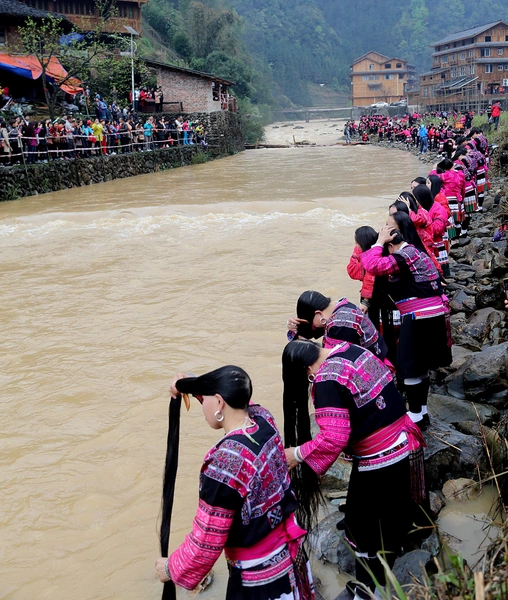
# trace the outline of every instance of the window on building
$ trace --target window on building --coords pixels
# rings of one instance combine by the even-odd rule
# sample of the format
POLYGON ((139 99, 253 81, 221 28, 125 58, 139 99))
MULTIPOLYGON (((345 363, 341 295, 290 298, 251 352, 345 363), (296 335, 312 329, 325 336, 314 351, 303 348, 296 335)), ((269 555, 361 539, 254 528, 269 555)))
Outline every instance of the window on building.
POLYGON ((508 64, 505 64, 504 67, 505 70, 508 71, 508 64))
POLYGON ((457 55, 456 53, 452 53, 452 60, 456 60, 457 59, 457 55))
POLYGON ((369 64, 369 70, 374 70, 374 64, 369 64))
POLYGON ((462 40, 462 46, 465 46, 466 44, 466 40, 462 40))
POLYGON ((468 52, 468 56, 470 57, 474 57, 475 56, 475 52, 474 49, 470 49, 468 52))
POLYGON ((386 63, 385 65, 385 69, 391 69, 392 66, 391 63, 386 63))
POLYGON ((485 42, 491 42, 491 36, 485 36, 485 42))
POLYGON ((392 74, 385 74, 384 79, 386 80, 390 80, 394 79, 394 75, 392 74))
POLYGON ((493 71, 493 65, 489 64, 485 64, 487 65, 484 65, 484 72, 487 73, 492 73, 493 71))
POLYGON ((369 76, 365 75, 362 76, 362 81, 367 81, 369 80, 369 76))
POLYGON ((429 88, 425 87, 423 89, 423 97, 428 97, 428 89, 429 88))
POLYGON ((465 60, 466 56, 466 51, 465 53, 464 51, 460 53, 460 58, 461 60, 465 60))
POLYGON ((444 46, 446 47, 443 49, 448 50, 449 49, 449 45, 448 44, 444 46))
POLYGON ((396 68, 402 68, 402 64, 400 63, 396 63, 396 68))
POLYGON ((497 50, 498 56, 502 56, 503 54, 503 48, 498 48, 497 50))
POLYGON ((451 78, 456 78, 457 76, 457 70, 456 68, 452 68, 451 71, 451 78))
POLYGON ((6 28, 2 27, 0 27, 0 46, 5 46, 6 44, 6 28))
POLYGON ((473 64, 474 65, 469 65, 469 73, 470 75, 474 75, 475 73, 475 65, 473 64))
POLYGON ((482 48, 480 54, 483 57, 490 57, 490 48, 482 48))
POLYGON ((446 55, 441 57, 441 64, 447 64, 448 62, 448 56, 446 55))
POLYGON ((466 68, 465 66, 461 66, 460 69, 460 76, 465 76, 466 74, 466 68))
POLYGON ((400 80, 404 79, 405 74, 404 73, 400 73, 402 74, 399 74, 399 78, 400 80))
POLYGON ((503 65, 501 64, 502 65, 497 65, 497 70, 499 71, 503 71, 503 65))

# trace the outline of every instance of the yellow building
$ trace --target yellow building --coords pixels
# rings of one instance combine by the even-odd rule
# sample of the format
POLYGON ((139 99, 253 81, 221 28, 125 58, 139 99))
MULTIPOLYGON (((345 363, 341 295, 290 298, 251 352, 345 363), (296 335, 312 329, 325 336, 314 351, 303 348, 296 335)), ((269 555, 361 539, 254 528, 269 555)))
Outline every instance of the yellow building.
POLYGON ((351 97, 353 106, 367 106, 379 102, 385 102, 389 104, 400 100, 406 96, 406 87, 414 72, 414 68, 404 60, 395 57, 391 58, 374 51, 370 51, 354 61, 350 68, 351 86, 351 97))

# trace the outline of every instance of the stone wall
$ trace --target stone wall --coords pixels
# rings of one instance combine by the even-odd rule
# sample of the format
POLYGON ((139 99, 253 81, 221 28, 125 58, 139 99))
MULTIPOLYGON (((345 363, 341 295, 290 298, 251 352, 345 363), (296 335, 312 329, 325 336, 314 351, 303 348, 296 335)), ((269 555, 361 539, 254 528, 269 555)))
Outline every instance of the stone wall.
MULTIPOLYGON (((200 150, 197 146, 182 146, 184 145, 147 152, 134 152, 129 154, 97 156, 72 160, 60 160, 48 163, 31 165, 18 165, 10 167, 0 167, 0 200, 4 201, 32 195, 98 183, 155 172, 192 164, 193 158, 200 150)), ((233 154, 244 149, 244 145, 239 116, 230 112, 223 111, 215 113, 194 113, 186 116, 203 124, 205 128, 209 145, 207 155, 209 159, 219 158, 233 154)))

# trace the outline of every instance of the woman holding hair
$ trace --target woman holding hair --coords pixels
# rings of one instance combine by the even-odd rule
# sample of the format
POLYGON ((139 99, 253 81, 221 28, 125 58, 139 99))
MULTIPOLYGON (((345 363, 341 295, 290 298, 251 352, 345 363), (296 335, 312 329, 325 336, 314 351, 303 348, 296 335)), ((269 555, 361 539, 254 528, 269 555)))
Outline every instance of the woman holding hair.
POLYGON ((386 226, 381 229, 377 243, 368 251, 362 254, 361 261, 365 269, 375 276, 387 275, 389 293, 401 314, 401 324, 396 367, 398 380, 403 380, 411 419, 423 429, 428 426, 427 400, 430 384, 429 371, 451 364, 451 341, 449 333, 447 298, 443 294, 439 273, 427 254, 415 230, 410 218, 405 213, 397 212, 389 217, 386 226), (388 256, 383 255, 385 248, 388 252, 388 256))
POLYGON ((355 231, 355 246, 347 268, 347 272, 350 278, 362 282, 362 286, 360 296, 360 307, 363 312, 369 316, 375 325, 379 322, 379 315, 377 315, 377 320, 371 318, 369 310, 374 293, 375 278, 366 272, 360 262, 360 254, 368 249, 377 241, 377 233, 372 227, 366 226, 362 226, 355 231))
POLYGON ((391 567, 408 533, 412 518, 413 502, 422 503, 425 497, 423 474, 422 438, 419 430, 407 416, 404 401, 395 387, 391 373, 382 362, 366 349, 347 342, 341 342, 333 348, 321 348, 308 340, 294 340, 285 347, 282 358, 284 425, 287 461, 292 474, 303 522, 310 525, 316 518, 320 496, 318 478, 326 473, 343 450, 352 456, 353 464, 348 490, 345 518, 345 534, 357 557, 355 599, 370 598, 375 588, 373 576, 382 587, 385 582, 384 569, 377 555, 382 552, 391 567), (312 439, 308 409, 309 383, 319 433, 312 439))
MULTIPOLYGON (((447 250, 446 250, 444 238, 448 224, 448 215, 445 209, 439 203, 434 200, 431 190, 427 186, 422 184, 414 188, 413 193, 418 202, 428 213, 431 220, 432 241, 430 246, 438 262, 444 277, 448 277, 450 273, 447 250)), ((441 184, 441 179, 437 179, 441 184)))
POLYGON ((314 595, 308 562, 301 546, 301 541, 306 532, 295 523, 296 498, 292 491, 281 438, 271 414, 259 405, 250 404, 252 384, 248 374, 241 368, 229 365, 197 377, 180 374, 174 377, 170 387, 172 398, 182 394, 192 394, 202 406, 205 419, 212 429, 223 430, 223 436, 206 455, 201 469, 198 511, 191 532, 180 546, 167 558, 159 558, 156 562, 156 569, 161 582, 173 581, 177 585, 191 591, 206 576, 224 550, 229 569, 229 579, 226 600, 248 599, 312 600, 314 595))
POLYGON ((381 360, 385 360, 388 352, 386 344, 369 318, 356 306, 344 298, 335 303, 331 299, 316 291, 311 290, 301 294, 297 303, 297 317, 288 320, 288 338, 300 337, 306 339, 317 339, 323 336, 323 348, 333 348, 338 342, 347 341, 368 349, 381 360))
POLYGON ((431 171, 428 175, 438 175, 441 179, 443 184, 442 190, 447 199, 451 214, 450 223, 447 229, 449 239, 451 240, 461 234, 461 224, 464 218, 464 213, 465 177, 462 171, 455 170, 453 161, 449 158, 445 158, 436 165, 436 169, 431 171))

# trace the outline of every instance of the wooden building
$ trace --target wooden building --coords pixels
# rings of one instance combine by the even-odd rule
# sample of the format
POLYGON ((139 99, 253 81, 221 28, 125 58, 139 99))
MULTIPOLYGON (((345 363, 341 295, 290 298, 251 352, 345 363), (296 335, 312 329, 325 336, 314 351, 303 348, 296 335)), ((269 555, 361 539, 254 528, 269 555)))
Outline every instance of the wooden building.
POLYGON ((496 100, 502 100, 507 97, 508 85, 508 23, 501 21, 468 29, 449 35, 433 44, 432 67, 430 71, 420 76, 419 106, 424 110, 463 110, 470 109, 477 110, 496 100))
MULTIPOLYGON (((97 23, 99 18, 94 0, 22 0, 28 5, 32 7, 63 15, 78 28, 84 31, 88 31, 93 30, 97 23)), ((135 29, 139 33, 141 33, 142 24, 141 15, 141 6, 149 0, 117 0, 115 4, 116 8, 116 15, 107 19, 104 30, 109 33, 117 33, 126 34, 124 26, 129 26, 135 29)))
POLYGON ((164 105, 168 105, 170 110, 174 111, 176 105, 178 113, 205 112, 209 113, 224 110, 237 112, 235 99, 229 93, 229 87, 234 83, 210 74, 146 59, 145 63, 156 71, 157 85, 163 89, 164 105))
MULTIPOLYGON (((27 18, 30 17, 36 22, 49 16, 47 11, 31 7, 20 1, 16 0, 0 0, 0 53, 22 53, 23 49, 21 39, 18 33, 18 26, 25 24, 27 18)), ((60 14, 59 16, 63 19, 62 23, 64 31, 68 32, 72 29, 72 24, 60 14)))
POLYGON ((351 97, 353 106, 367 106, 379 102, 385 102, 390 103, 399 101, 406 96, 406 89, 408 82, 414 75, 415 69, 404 60, 399 58, 391 58, 374 51, 370 51, 355 60, 350 68, 351 88, 351 97))

